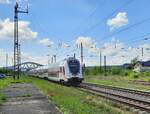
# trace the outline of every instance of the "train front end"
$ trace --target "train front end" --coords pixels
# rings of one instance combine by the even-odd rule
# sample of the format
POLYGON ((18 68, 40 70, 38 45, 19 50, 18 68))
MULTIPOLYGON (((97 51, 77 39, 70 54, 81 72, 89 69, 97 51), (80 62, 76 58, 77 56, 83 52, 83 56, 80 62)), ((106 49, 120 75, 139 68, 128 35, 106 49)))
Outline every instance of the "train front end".
POLYGON ((68 68, 68 72, 69 70, 68 75, 69 77, 68 82, 72 85, 77 85, 82 82, 83 78, 82 71, 82 67, 78 59, 74 58, 70 58, 67 60, 68 68))

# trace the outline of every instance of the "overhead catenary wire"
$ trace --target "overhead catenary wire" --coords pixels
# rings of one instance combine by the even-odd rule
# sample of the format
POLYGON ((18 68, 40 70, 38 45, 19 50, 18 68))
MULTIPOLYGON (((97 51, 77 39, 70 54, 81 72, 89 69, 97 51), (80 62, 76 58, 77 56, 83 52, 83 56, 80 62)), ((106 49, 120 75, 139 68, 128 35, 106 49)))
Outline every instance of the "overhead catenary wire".
POLYGON ((88 16, 87 15, 85 19, 84 17, 80 23, 83 23, 81 24, 77 27, 78 29, 76 30, 80 29, 83 24, 84 22, 84 24, 88 22, 86 21, 90 21, 92 16, 96 13, 97 9, 98 9, 104 6, 104 5, 106 1, 106 0, 101 1, 103 2, 98 3, 98 6, 91 11, 88 16))
POLYGON ((150 39, 150 36, 147 35, 150 35, 150 33, 146 35, 144 35, 142 36, 138 38, 139 37, 133 37, 138 39, 127 40, 129 41, 123 43, 127 45, 125 46, 129 46, 131 44, 138 43, 136 42, 142 41, 146 41, 150 39))
MULTIPOLYGON (((36 20, 38 20, 36 16, 35 14, 34 18, 33 25, 37 28, 39 29, 39 27, 42 32, 47 34, 48 35, 49 35, 49 32, 46 28, 45 30, 45 26, 44 28, 41 23, 38 23, 40 22, 36 20)), ((57 52, 55 52, 56 56, 59 50, 59 47, 58 46, 60 42, 64 42, 62 40, 62 38, 58 37, 56 38, 55 36, 55 41, 56 39, 58 43, 56 43, 56 47, 53 49, 57 52)), ((55 35, 54 34, 56 33, 52 32, 51 36, 53 36, 49 38, 53 41, 54 41, 53 35, 54 37, 55 35)), ((46 36, 48 37, 50 36, 46 36)))
POLYGON ((79 35, 84 35, 86 33, 91 31, 96 27, 101 24, 109 18, 119 11, 123 8, 125 7, 134 1, 135 0, 129 0, 122 5, 116 9, 110 14, 104 18, 100 21, 97 22, 92 26, 85 31, 75 36, 76 37, 81 36, 79 35))
MULTIPOLYGON (((126 2, 118 8, 111 13, 111 14, 107 16, 99 23, 98 24, 102 23, 104 21, 108 18, 110 17, 118 11, 121 10, 121 9, 129 4, 135 0, 129 0, 126 2)), ((94 11, 89 15, 92 16, 94 14, 97 8, 96 7, 95 11, 94 11)), ((39 27, 43 29, 43 31, 47 31, 46 32, 48 31, 42 28, 44 27, 39 27)), ((41 24, 39 23, 37 24, 41 26, 41 24)), ((102 5, 104 2, 103 0, 102 5)))
POLYGON ((143 35, 132 37, 128 40, 123 43, 124 44, 127 46, 130 44, 136 43, 143 40, 144 41, 145 40, 149 40, 150 38, 150 32, 147 33, 143 35))
POLYGON ((125 31, 135 27, 144 23, 148 21, 150 21, 150 17, 148 18, 147 18, 143 20, 133 24, 124 28, 113 33, 105 36, 103 38, 101 41, 103 41, 109 38, 110 38, 110 37, 125 31))
POLYGON ((103 0, 102 2, 98 3, 98 5, 88 17, 89 19, 91 17, 96 13, 97 9, 98 9, 104 6, 104 5, 107 0, 103 0))

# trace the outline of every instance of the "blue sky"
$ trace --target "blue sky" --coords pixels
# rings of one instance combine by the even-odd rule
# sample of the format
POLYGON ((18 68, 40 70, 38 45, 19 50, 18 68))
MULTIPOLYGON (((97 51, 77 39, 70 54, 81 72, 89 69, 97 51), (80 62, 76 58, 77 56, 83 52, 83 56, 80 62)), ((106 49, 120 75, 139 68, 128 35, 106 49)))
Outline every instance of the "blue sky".
MULTIPOLYGON (((135 48, 141 47, 148 48, 150 47, 150 39, 146 41, 142 40, 137 40, 146 37, 150 37, 150 33, 149 29, 150 25, 150 20, 126 30, 117 34, 111 35, 116 32, 127 28, 145 19, 150 18, 150 13, 147 12, 150 10, 149 6, 150 2, 149 0, 42 0, 29 0, 29 14, 20 14, 19 16, 20 20, 31 23, 29 24, 24 23, 28 29, 26 32, 32 31, 37 33, 37 35, 29 34, 27 40, 21 42, 22 48, 22 52, 24 57, 23 61, 29 61, 33 60, 38 62, 41 56, 46 60, 41 62, 45 64, 47 60, 46 55, 48 54, 52 55, 57 53, 59 59, 65 58, 67 54, 68 55, 72 55, 74 52, 70 50, 76 50, 75 52, 79 57, 79 49, 76 49, 76 44, 77 40, 84 40, 86 43, 84 47, 85 61, 87 65, 97 65, 98 61, 98 55, 97 48, 101 48, 105 47, 103 53, 108 56, 108 64, 121 64, 125 62, 129 62, 133 58, 138 55, 139 50, 135 48), (64 48, 57 45, 60 43, 64 43, 70 46, 64 48), (94 51, 89 49, 90 45, 96 45, 94 51), (44 46, 45 42, 49 43, 52 45, 49 49, 45 44, 44 46), (117 63, 114 62, 118 57, 123 60, 117 63), (131 1, 129 4, 121 8, 119 8, 129 1, 131 1), (112 48, 111 46, 116 46, 114 45, 119 45, 119 47, 112 48), (126 57, 122 59, 121 56, 124 54, 126 57), (94 59, 89 57, 93 54, 94 59), (87 44, 88 40, 89 41, 94 43, 88 43, 88 47, 87 44), (126 48, 123 51, 119 48, 126 48), (50 40, 42 41, 45 39, 49 39, 50 40), (133 54, 132 58, 128 57, 133 54), (110 24, 108 24, 108 20, 110 20, 110 24), (142 36, 146 34, 146 36, 142 36), (120 21, 117 20, 120 19, 120 21)), ((14 1, 4 0, 0 0, 0 19, 2 24, 7 18, 11 19, 7 22, 13 22, 13 13, 14 1)), ((4 54, 6 52, 11 53, 13 49, 13 38, 3 38, 8 35, 5 34, 4 36, 0 36, 0 49, 2 49, 4 54)), ((149 55, 150 51, 146 50, 145 52, 145 56, 138 59, 146 60, 150 59, 149 55)), ((20 5, 24 10, 26 3, 26 1, 21 0, 20 5)))

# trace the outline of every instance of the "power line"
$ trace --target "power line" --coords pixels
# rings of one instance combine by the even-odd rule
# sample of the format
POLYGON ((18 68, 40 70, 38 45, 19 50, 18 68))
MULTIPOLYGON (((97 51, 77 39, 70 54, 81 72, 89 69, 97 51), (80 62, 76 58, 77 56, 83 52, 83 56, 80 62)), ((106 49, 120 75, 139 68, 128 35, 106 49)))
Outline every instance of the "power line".
MULTIPOLYGON (((91 12, 90 13, 87 17, 83 19, 81 23, 84 23, 85 25, 85 21, 87 24, 87 20, 88 22, 90 18, 96 13, 97 9, 103 7, 101 6, 105 6, 104 5, 106 1, 107 0, 103 0, 103 1, 99 3, 99 5, 91 12)), ((77 27, 78 29, 77 30, 83 25, 81 24, 77 27)))
POLYGON ((103 1, 99 3, 99 4, 88 17, 90 18, 91 17, 96 13, 97 9, 98 9, 104 6, 104 5, 106 1, 107 0, 103 0, 103 1))
MULTIPOLYGON (((130 44, 136 43, 140 41, 144 41, 144 40, 146 41, 147 40, 150 39, 150 38, 146 37, 145 38, 141 38, 141 37, 144 37, 144 36, 141 36, 139 39, 134 39, 134 40, 128 41, 123 44, 129 45, 130 44)), ((150 34, 149 34, 150 35, 150 34)), ((146 36, 146 35, 145 36, 146 36)))
POLYGON ((129 0, 126 2, 118 8, 114 10, 111 14, 107 16, 100 21, 99 21, 88 29, 82 33, 76 36, 77 37, 86 33, 92 30, 96 27, 101 24, 105 21, 112 16, 117 12, 121 10, 121 9, 125 7, 134 1, 135 0, 129 0))
POLYGON ((73 52, 77 51, 78 48, 74 48, 76 49, 73 49, 70 51, 65 54, 71 53, 75 53, 73 52))
POLYGON ((135 27, 141 24, 145 23, 145 22, 150 20, 150 18, 147 18, 143 20, 131 25, 132 26, 129 26, 120 30, 108 35, 103 37, 102 41, 107 39, 112 36, 116 34, 118 34, 125 31, 135 27))
POLYGON ((130 38, 131 39, 124 43, 129 43, 127 42, 138 40, 140 37, 140 40, 142 36, 142 40, 144 36, 146 38, 149 34, 150 36, 150 32, 149 32, 143 35, 137 36, 130 38))

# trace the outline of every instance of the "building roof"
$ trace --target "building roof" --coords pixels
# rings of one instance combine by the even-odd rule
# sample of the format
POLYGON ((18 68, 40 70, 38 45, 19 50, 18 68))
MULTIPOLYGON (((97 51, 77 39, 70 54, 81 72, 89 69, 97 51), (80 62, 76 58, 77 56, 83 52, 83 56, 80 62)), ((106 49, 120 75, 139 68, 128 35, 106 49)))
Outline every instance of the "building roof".
POLYGON ((150 67, 150 60, 146 61, 138 61, 138 64, 139 62, 142 66, 149 67, 150 67))

